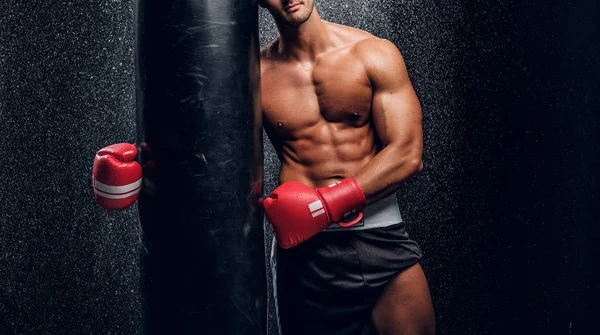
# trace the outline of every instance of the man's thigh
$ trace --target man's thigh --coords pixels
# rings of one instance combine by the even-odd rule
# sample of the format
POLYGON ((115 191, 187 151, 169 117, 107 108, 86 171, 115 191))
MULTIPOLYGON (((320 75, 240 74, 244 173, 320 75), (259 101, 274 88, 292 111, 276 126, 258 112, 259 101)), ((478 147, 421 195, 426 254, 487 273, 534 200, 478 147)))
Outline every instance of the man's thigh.
POLYGON ((434 312, 427 282, 421 266, 417 263, 411 267, 401 272, 389 282, 376 304, 372 313, 372 318, 374 326, 378 333, 382 335, 401 335, 434 334, 435 330, 435 323, 434 312))
MULTIPOLYGON (((330 243, 311 243, 307 242, 292 249, 285 250, 275 247, 276 252, 272 264, 274 272, 275 296, 277 307, 277 314, 282 335, 359 335, 361 331, 370 321, 370 312, 384 288, 374 289, 365 286, 361 275, 360 262, 350 242, 335 246, 330 243), (327 250, 321 250, 324 245, 327 250)), ((344 237, 351 239, 351 234, 344 237)))
POLYGON ((421 252, 417 244, 408 237, 403 223, 387 227, 353 232, 333 232, 319 234, 311 239, 291 249, 283 250, 274 245, 273 266, 276 299, 281 328, 283 335, 296 334, 356 335, 368 333, 365 327, 370 324, 373 308, 391 282, 397 280, 399 271, 403 273, 414 265, 421 258, 421 252))

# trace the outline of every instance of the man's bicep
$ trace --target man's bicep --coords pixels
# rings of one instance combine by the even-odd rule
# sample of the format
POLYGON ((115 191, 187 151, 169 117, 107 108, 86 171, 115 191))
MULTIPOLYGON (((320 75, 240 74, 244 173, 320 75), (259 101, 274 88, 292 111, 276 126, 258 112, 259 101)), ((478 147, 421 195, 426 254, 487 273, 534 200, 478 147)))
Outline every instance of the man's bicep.
POLYGON ((391 93, 375 93, 373 100, 373 106, 372 110, 373 120, 378 136, 384 146, 391 144, 406 145, 414 144, 415 141, 422 141, 422 118, 420 105, 412 89, 404 89, 399 92, 391 93))
POLYGON ((372 115, 377 134, 384 145, 394 144, 402 146, 409 146, 422 145, 422 114, 420 104, 408 76, 405 64, 399 50, 390 42, 378 39, 372 53, 368 56, 366 64, 373 90, 372 115))

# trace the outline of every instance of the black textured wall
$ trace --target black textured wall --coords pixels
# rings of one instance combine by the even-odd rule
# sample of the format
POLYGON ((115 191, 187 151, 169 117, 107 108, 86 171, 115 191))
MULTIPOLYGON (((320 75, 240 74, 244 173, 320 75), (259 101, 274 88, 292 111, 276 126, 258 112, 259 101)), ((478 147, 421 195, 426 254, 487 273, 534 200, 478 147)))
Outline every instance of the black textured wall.
POLYGON ((140 328, 141 308, 139 293, 139 233, 136 207, 122 212, 105 212, 95 205, 91 185, 91 166, 96 150, 114 142, 135 141, 135 117, 133 51, 133 3, 129 1, 43 1, 1 0, 0 8, 0 334, 136 334, 140 328))
MULTIPOLYGON (((400 205, 410 233, 426 251, 423 264, 432 289, 439 334, 593 334, 598 311, 598 202, 599 137, 600 89, 600 10, 596 1, 474 1, 321 0, 317 5, 324 19, 361 28, 393 41, 403 52, 412 81, 423 106, 425 138, 424 170, 399 191, 400 205)), ((95 150, 110 143, 135 140, 135 117, 133 55, 133 1, 45 1, 2 0, 0 9, 0 334, 140 334, 141 308, 139 293, 139 232, 136 206, 124 212, 105 213, 94 204, 90 184, 91 164, 95 150)), ((276 160, 267 141, 265 192, 275 188, 276 160)), ((261 13, 262 45, 275 35, 275 28, 264 9, 261 13)))

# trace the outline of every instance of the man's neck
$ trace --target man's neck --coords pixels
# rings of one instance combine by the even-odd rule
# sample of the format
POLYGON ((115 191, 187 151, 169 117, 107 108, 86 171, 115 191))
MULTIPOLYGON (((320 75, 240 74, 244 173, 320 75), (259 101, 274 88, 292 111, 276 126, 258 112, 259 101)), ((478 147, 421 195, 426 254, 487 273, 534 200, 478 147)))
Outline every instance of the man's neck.
POLYGON ((298 27, 294 27, 280 23, 277 24, 280 35, 280 50, 285 56, 296 59, 300 61, 315 61, 318 55, 326 51, 334 45, 330 39, 327 27, 324 21, 321 20, 315 7, 309 19, 298 27))

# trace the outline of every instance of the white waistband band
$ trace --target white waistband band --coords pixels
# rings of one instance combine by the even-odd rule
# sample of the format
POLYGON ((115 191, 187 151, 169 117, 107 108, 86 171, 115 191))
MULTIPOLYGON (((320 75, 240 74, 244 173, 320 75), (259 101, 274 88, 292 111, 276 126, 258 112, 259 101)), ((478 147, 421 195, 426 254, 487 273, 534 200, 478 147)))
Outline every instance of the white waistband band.
POLYGON ((345 228, 340 226, 336 223, 331 225, 323 231, 348 231, 369 229, 386 227, 392 225, 397 224, 402 222, 402 219, 397 202, 395 192, 387 197, 377 202, 366 207, 363 212, 364 218, 353 226, 345 228))

